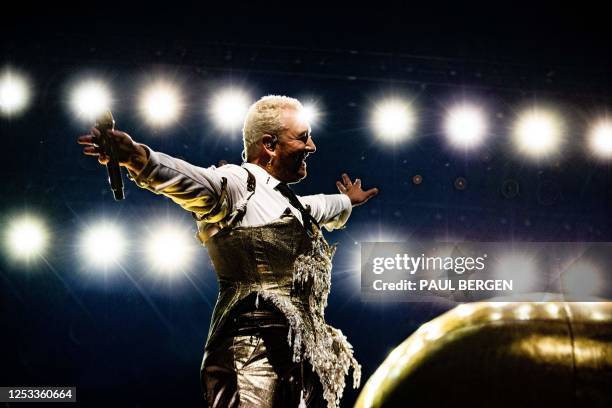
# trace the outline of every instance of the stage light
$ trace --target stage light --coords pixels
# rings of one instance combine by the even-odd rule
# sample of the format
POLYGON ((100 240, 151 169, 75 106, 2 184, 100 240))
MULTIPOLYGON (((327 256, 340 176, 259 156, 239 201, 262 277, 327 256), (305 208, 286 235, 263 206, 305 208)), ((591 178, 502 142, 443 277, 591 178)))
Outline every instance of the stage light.
POLYGON ((240 128, 242 125, 249 106, 249 99, 244 92, 234 89, 230 89, 220 93, 213 98, 211 112, 214 120, 219 128, 230 131, 240 128))
POLYGON ((193 252, 195 238, 188 233, 189 229, 185 230, 170 226, 166 226, 155 230, 154 235, 148 243, 147 250, 149 258, 153 267, 161 272, 173 272, 185 267, 190 260, 193 252))
POLYGON ((396 99, 392 99, 380 103, 375 108, 372 115, 371 124, 376 135, 382 140, 387 142, 394 143, 404 140, 409 137, 414 129, 415 123, 415 115, 410 105, 406 102, 396 99))
POLYGON ((8 248, 12 256, 18 259, 23 259, 28 260, 35 256, 43 254, 47 244, 48 237, 47 231, 43 223, 37 219, 26 215, 13 221, 8 228, 7 240, 8 248))
POLYGON ((589 137, 590 147, 593 154, 600 158, 607 159, 612 158, 612 121, 608 120, 602 120, 594 125, 591 130, 589 137))
MULTIPOLYGON (((355 231, 349 238, 352 243, 347 251, 343 251, 340 258, 337 259, 336 277, 343 276, 349 277, 343 282, 344 287, 354 292, 361 290, 361 282, 362 260, 370 257, 376 253, 368 252, 366 248, 362 248, 361 243, 371 242, 372 243, 391 242, 398 243, 407 241, 407 236, 405 231, 399 229, 395 226, 379 224, 373 227, 364 228, 359 231, 355 231)), ((375 251, 375 248, 370 247, 369 251, 375 251)))
POLYGON ((2 75, 0 78, 0 112, 7 117, 18 113, 27 107, 30 97, 29 87, 26 79, 20 74, 7 70, 2 75))
POLYGON ((84 234, 81 241, 81 251, 85 257, 88 264, 94 266, 106 268, 118 262, 125 251, 126 245, 123 235, 119 227, 111 223, 102 222, 87 229, 84 234))
POLYGON ((303 119, 311 125, 316 124, 320 116, 320 111, 314 103, 310 103, 308 104, 304 104, 302 109, 300 113, 301 118, 303 119))
POLYGON ((177 120, 180 115, 182 104, 178 89, 170 83, 159 82, 149 86, 141 95, 140 102, 140 110, 148 122, 153 126, 160 127, 171 124, 177 120))
POLYGON ((598 268, 590 263, 583 261, 579 261, 566 268, 562 275, 562 280, 564 293, 576 296, 598 296, 601 288, 605 288, 606 284, 598 268))
POLYGON ((535 261, 532 256, 527 254, 512 253, 503 256, 496 260, 494 266, 494 274, 496 279, 512 280, 513 284, 513 291, 518 294, 531 292, 534 288, 537 282, 538 276, 538 269, 535 261))
POLYGON ((92 122, 102 113, 106 110, 111 108, 111 98, 109 90, 102 82, 94 80, 87 80, 75 86, 71 91, 70 102, 72 108, 77 117, 85 121, 92 122))
POLYGON ((561 126, 560 122, 554 114, 543 110, 534 109, 524 113, 520 116, 514 129, 514 137, 519 151, 533 157, 539 157, 548 155, 554 153, 558 150, 561 139, 561 126))
POLYGON ((450 144, 455 147, 467 149, 475 147, 481 143, 485 137, 487 126, 482 110, 474 106, 468 105, 463 105, 452 108, 449 112, 445 122, 445 131, 450 144))

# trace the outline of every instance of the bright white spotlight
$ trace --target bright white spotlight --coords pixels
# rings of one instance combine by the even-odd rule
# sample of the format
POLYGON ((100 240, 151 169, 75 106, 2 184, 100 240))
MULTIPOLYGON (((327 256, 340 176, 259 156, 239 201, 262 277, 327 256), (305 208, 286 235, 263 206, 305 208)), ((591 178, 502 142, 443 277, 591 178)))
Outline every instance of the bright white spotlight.
POLYGON ((525 293, 533 291, 537 284, 539 272, 535 261, 530 255, 526 254, 511 253, 500 257, 495 264, 494 268, 494 272, 496 279, 513 280, 513 288, 516 293, 525 293))
POLYGON ((577 296, 597 296, 602 287, 606 287, 606 286, 599 269, 590 263, 584 261, 580 261, 571 265, 563 272, 562 279, 564 291, 565 293, 577 296))
POLYGON ((177 120, 180 115, 181 105, 181 99, 179 95, 179 90, 174 86, 168 83, 159 82, 150 86, 142 93, 140 101, 140 110, 150 124, 154 126, 162 126, 170 124, 177 120))
POLYGON ((530 110, 520 116, 514 130, 515 140, 520 151, 530 156, 539 157, 554 153, 558 150, 559 145, 561 141, 561 124, 555 115, 549 112, 541 110, 530 110))
POLYGON ((456 147, 469 149, 478 145, 483 141, 486 133, 486 122, 482 110, 476 107, 468 105, 461 105, 450 110, 445 122, 445 130, 450 143, 456 147))
POLYGON ((307 122, 311 125, 316 124, 318 119, 320 115, 320 113, 316 105, 312 104, 304 104, 302 109, 300 112, 300 116, 307 122))
POLYGON ((109 90, 102 82, 94 80, 88 80, 74 87, 71 92, 70 103, 75 114, 80 118, 86 121, 93 122, 98 116, 111 107, 111 98, 109 90))
POLYGON ((383 140, 392 143, 398 142, 409 137, 414 128, 415 122, 415 115, 409 104, 403 101, 397 100, 388 100, 375 107, 372 118, 372 125, 377 136, 383 140))
POLYGON ((168 226, 156 230, 147 247, 148 254, 153 267, 158 270, 164 272, 173 272, 185 267, 190 260, 193 250, 193 245, 194 239, 186 230, 168 226))
POLYGON ((249 106, 249 98, 242 92, 234 89, 230 89, 222 92, 213 99, 211 113, 218 127, 225 130, 234 130, 242 126, 245 116, 249 106))
POLYGON ((44 252, 47 242, 47 232, 45 227, 41 221, 29 216, 24 216, 13 221, 8 228, 7 240, 8 248, 15 258, 28 260, 35 256, 42 254, 44 252))
POLYGON ((30 98, 29 87, 25 78, 18 74, 7 70, 0 78, 0 112, 4 115, 8 116, 21 112, 27 105, 30 98))
POLYGON ((110 266, 119 261, 125 250, 126 244, 121 231, 118 226, 108 223, 101 223, 91 227, 86 231, 81 242, 81 249, 83 254, 86 258, 87 263, 92 265, 105 268, 110 266))
POLYGON ((607 120, 603 120, 593 126, 589 136, 591 151, 598 157, 606 159, 612 158, 612 121, 607 120))

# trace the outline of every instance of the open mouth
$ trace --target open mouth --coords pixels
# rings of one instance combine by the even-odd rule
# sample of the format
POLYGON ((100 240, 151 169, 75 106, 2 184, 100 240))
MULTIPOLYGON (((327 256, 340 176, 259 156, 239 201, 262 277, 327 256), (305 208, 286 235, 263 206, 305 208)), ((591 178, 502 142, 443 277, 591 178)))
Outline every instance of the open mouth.
POLYGON ((308 154, 306 154, 301 158, 300 167, 305 167, 303 168, 307 167, 306 160, 308 156, 308 154))

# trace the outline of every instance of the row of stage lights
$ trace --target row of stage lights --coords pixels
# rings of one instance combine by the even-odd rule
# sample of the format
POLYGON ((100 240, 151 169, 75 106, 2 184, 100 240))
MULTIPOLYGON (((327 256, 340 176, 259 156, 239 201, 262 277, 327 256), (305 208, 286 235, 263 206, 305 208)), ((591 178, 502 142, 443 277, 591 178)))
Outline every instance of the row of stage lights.
MULTIPOLYGON (((142 255, 148 262, 151 269, 167 276, 172 276, 179 272, 188 269, 198 246, 194 237, 189 234, 190 229, 183 225, 169 224, 159 227, 143 241, 139 241, 139 247, 143 247, 142 255)), ((128 254, 129 244, 121 227, 113 222, 102 222, 91 226, 83 231, 76 249, 88 269, 110 271, 120 268, 128 254)), ((8 228, 5 238, 5 248, 7 255, 15 261, 31 264, 37 259, 44 258, 49 249, 49 230, 42 221, 30 215, 24 215, 14 219, 8 228)), ((532 255, 510 252, 497 261, 494 272, 496 279, 514 280, 516 289, 523 293, 528 293, 542 284, 538 284, 540 271, 532 255)), ((601 269, 590 263, 581 261, 574 264, 563 273, 562 279, 567 292, 576 295, 597 296, 605 286, 601 269)), ((359 271, 362 267, 359 253, 355 253, 351 255, 356 261, 350 274, 359 280, 359 271)), ((364 242, 382 238, 365 237, 364 242)))
MULTIPOLYGON (((138 249, 142 247, 144 256, 150 263, 150 267, 161 272, 170 274, 176 271, 182 270, 187 267, 197 248, 195 234, 190 236, 190 229, 182 225, 167 223, 156 228, 142 246, 139 242, 138 249)), ((129 244, 123 229, 114 222, 99 222, 84 229, 75 248, 86 264, 88 268, 108 270, 115 269, 124 260, 129 244)), ((44 222, 35 216, 25 214, 19 217, 14 218, 7 228, 4 240, 4 250, 8 258, 14 261, 29 264, 35 264, 37 259, 44 258, 49 251, 51 232, 44 222)))
MULTIPOLYGON (((512 128, 513 140, 519 153, 538 159, 554 156, 562 150, 565 131, 560 115, 549 109, 533 107, 518 115, 512 128)), ((381 140, 393 144, 408 142, 416 130, 417 117, 413 104, 400 98, 380 101, 372 110, 370 122, 373 131, 381 140)), ((444 132, 450 145, 455 148, 465 150, 475 149, 483 144, 489 134, 486 110, 474 104, 462 103, 449 109, 444 124, 444 132)), ((144 119, 153 127, 160 128, 174 124, 180 117, 184 103, 178 86, 168 82, 158 81, 149 85, 139 96, 139 110, 144 119)), ((91 124, 101 112, 112 107, 112 98, 108 87, 101 81, 90 79, 73 86, 70 91, 70 107, 77 117, 91 124)), ((209 114, 220 129, 234 131, 240 128, 251 99, 245 92, 233 88, 221 92, 211 100, 209 114)), ((14 116, 23 111, 30 100, 31 86, 22 74, 7 70, 0 77, 0 112, 6 116, 14 116)), ((612 159, 612 119, 606 115, 596 119, 587 131, 589 148, 592 155, 601 159, 612 159)), ((314 103, 304 105, 304 112, 311 124, 315 124, 322 114, 314 103)))

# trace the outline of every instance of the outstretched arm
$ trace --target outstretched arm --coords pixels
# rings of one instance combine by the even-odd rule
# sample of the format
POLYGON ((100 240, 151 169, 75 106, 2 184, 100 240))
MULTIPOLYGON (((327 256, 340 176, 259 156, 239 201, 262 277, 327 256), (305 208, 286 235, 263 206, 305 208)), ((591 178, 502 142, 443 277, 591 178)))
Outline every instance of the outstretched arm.
MULTIPOLYGON (((236 170, 237 166, 230 165, 219 168, 212 167, 208 168, 198 167, 184 161, 150 149, 146 146, 136 142, 125 132, 114 130, 107 133, 114 140, 117 146, 117 158, 120 165, 125 167, 130 171, 130 175, 137 185, 158 194, 162 194, 170 198, 185 209, 200 215, 210 215, 218 200, 222 197, 227 200, 226 207, 230 208, 237 190, 234 186, 242 183, 246 183, 246 176, 244 182, 240 177, 242 173, 236 170), (223 188, 227 188, 229 194, 222 195, 223 188)), ((78 143, 84 145, 83 154, 97 157, 100 164, 106 164, 110 159, 101 152, 98 141, 100 136, 98 129, 93 128, 89 134, 79 137, 78 143)))
POLYGON ((356 179, 353 183, 349 177, 345 172, 342 176, 342 181, 337 181, 336 185, 340 193, 347 195, 350 199, 352 206, 358 206, 363 204, 371 198, 378 194, 379 191, 378 188, 372 188, 368 190, 364 191, 362 188, 360 179, 356 179))

